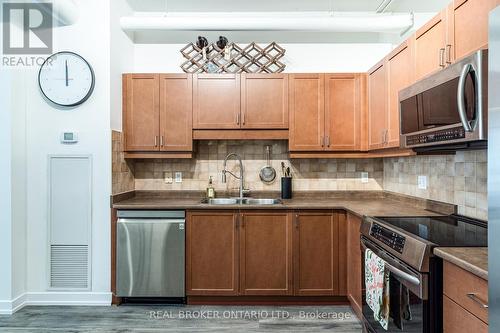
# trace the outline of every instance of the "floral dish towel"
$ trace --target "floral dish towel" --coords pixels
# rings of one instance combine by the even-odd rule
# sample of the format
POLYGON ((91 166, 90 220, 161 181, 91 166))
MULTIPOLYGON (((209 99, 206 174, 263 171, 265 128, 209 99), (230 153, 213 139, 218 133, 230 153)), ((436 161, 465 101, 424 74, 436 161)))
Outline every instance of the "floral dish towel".
POLYGON ((369 249, 366 249, 365 254, 365 275, 366 297, 366 302, 373 311, 375 320, 377 320, 386 331, 388 329, 389 309, 390 311, 389 302, 389 270, 385 268, 385 262, 369 249))

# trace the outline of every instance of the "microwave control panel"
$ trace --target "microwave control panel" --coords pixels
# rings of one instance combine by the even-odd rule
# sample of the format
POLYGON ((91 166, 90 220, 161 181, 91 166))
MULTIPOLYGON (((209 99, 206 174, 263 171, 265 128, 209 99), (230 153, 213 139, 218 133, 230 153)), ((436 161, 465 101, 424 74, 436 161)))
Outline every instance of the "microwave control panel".
POLYGON ((461 139, 465 138, 465 131, 463 127, 455 127, 457 128, 446 129, 428 133, 406 136, 406 145, 409 146, 419 145, 429 143, 443 142, 461 139))
POLYGON ((403 251, 406 239, 405 237, 386 228, 376 223, 373 223, 370 230, 370 235, 380 241, 394 250, 400 253, 404 252, 403 251))

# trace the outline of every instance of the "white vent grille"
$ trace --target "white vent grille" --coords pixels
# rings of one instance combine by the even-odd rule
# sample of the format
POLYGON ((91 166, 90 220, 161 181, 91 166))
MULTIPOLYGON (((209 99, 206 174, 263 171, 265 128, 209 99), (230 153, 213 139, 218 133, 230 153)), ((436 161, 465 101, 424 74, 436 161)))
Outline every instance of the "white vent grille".
POLYGON ((51 245, 50 270, 50 287, 55 288, 80 289, 88 289, 89 274, 88 245, 51 245))

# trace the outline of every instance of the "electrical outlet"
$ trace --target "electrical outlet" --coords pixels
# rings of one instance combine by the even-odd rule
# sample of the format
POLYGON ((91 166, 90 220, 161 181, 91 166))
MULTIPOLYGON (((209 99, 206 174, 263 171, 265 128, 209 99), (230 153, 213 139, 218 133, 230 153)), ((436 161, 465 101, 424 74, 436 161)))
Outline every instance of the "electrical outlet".
POLYGON ((173 179, 172 172, 164 172, 164 182, 167 184, 171 184, 173 183, 173 179))
POLYGON ((175 172, 175 183, 182 183, 182 172, 175 172))
POLYGON ((364 183, 368 183, 369 181, 369 173, 367 172, 361 172, 361 182, 364 183))
POLYGON ((419 175, 417 179, 418 187, 418 189, 421 189, 426 190, 427 188, 427 176, 423 175, 419 175))

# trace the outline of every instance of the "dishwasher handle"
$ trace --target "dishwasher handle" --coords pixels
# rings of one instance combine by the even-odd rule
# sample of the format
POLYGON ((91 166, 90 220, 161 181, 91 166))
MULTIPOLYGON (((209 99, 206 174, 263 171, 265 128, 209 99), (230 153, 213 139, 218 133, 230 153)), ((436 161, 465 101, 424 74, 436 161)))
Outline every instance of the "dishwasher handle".
POLYGON ((122 224, 159 224, 170 224, 181 223, 185 223, 185 219, 168 219, 146 218, 142 219, 138 218, 119 218, 117 222, 117 223, 122 224))

